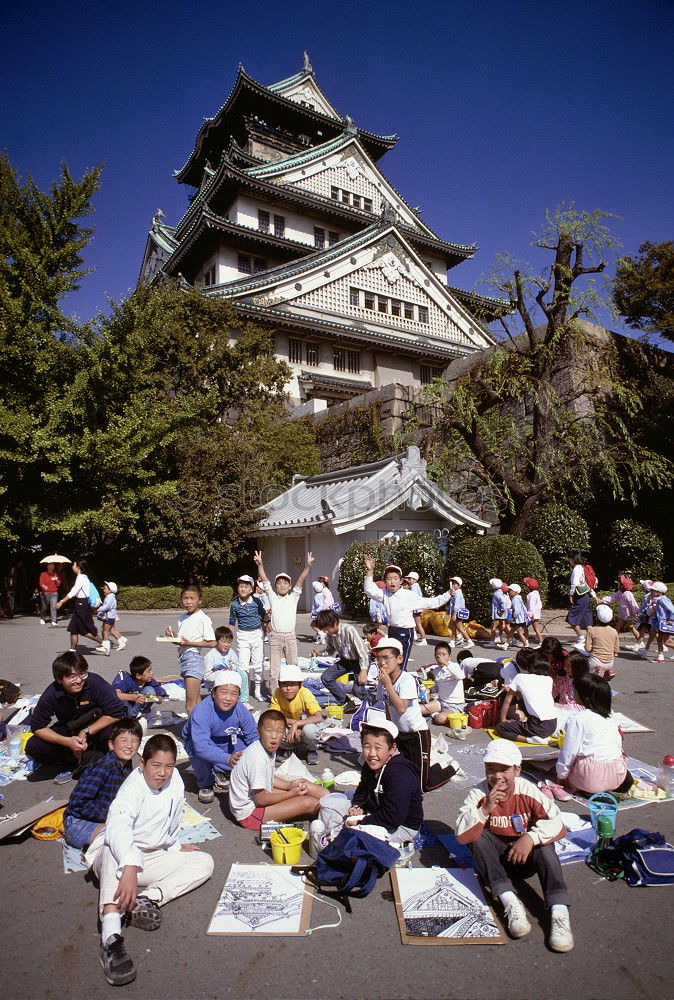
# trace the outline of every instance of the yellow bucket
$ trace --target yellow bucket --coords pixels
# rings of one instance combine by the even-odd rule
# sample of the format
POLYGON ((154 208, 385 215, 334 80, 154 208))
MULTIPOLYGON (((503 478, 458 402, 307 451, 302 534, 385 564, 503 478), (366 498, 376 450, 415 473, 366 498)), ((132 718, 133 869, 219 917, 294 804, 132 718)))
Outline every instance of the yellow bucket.
POLYGON ((330 705, 330 704, 326 706, 326 717, 329 718, 343 719, 344 713, 344 707, 340 705, 330 705))
POLYGON ((25 751, 25 748, 28 741, 33 735, 32 731, 28 731, 23 733, 21 737, 21 751, 22 755, 25 751))
POLYGON ((274 831, 270 836, 273 862, 280 865, 296 865, 300 862, 302 844, 305 839, 305 832, 299 828, 287 827, 279 831, 274 831))
POLYGON ((432 690, 432 689, 435 685, 435 681, 431 680, 425 680, 423 681, 422 682, 422 686, 428 691, 432 690))
POLYGON ((447 723, 451 729, 458 729, 468 725, 468 715, 463 713, 450 713, 447 718, 447 723))

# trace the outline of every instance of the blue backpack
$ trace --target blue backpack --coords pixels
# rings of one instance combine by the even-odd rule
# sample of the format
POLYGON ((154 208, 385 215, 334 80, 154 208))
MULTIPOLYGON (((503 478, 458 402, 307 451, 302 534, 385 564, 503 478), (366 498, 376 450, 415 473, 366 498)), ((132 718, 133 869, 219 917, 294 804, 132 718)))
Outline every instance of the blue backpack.
POLYGON ((344 827, 333 841, 318 853, 315 868, 302 869, 302 872, 321 894, 332 896, 343 903, 348 913, 352 912, 349 897, 363 898, 371 892, 379 878, 395 865, 401 853, 389 844, 353 827, 344 827))
POLYGON ((636 828, 591 854, 587 862, 594 870, 610 880, 623 877, 630 886, 661 886, 674 884, 674 846, 666 842, 663 834, 650 832, 636 828))

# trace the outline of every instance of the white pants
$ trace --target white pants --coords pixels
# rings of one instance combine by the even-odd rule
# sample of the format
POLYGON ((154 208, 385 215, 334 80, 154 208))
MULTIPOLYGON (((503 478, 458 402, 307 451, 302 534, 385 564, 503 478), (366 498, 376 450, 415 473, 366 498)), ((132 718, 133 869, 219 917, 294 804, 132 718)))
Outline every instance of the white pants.
MULTIPOLYGON (((194 889, 208 880, 213 873, 214 861, 211 855, 201 851, 190 851, 158 850, 143 853, 143 870, 137 873, 139 893, 146 896, 160 906, 194 889)), ((104 905, 114 904, 114 896, 118 887, 118 864, 108 846, 103 846, 94 859, 92 869, 100 882, 99 901, 99 910, 102 915, 104 905)))
POLYGON ((249 673, 249 677, 257 684, 261 684, 264 654, 263 635, 262 628, 252 631, 245 631, 237 630, 237 643, 239 662, 239 669, 249 673))

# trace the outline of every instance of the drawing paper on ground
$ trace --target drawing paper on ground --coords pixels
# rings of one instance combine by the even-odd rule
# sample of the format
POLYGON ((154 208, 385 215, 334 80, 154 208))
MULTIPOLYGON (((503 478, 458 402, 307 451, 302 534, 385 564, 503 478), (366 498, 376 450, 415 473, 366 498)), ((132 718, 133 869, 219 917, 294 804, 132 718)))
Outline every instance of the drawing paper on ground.
POLYGON ((233 864, 207 930, 207 934, 264 934, 305 935, 309 929, 312 901, 312 889, 301 876, 291 874, 291 866, 233 864))
POLYGON ((506 939, 493 911, 487 903, 474 871, 433 867, 432 868, 392 869, 391 877, 400 931, 403 944, 421 945, 460 944, 504 944, 506 939))

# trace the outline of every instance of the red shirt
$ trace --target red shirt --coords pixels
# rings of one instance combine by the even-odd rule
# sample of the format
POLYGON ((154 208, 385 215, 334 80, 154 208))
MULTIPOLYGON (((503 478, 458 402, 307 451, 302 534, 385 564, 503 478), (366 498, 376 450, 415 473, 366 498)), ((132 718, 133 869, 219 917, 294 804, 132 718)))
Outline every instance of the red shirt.
POLYGON ((44 571, 40 574, 39 583, 40 589, 46 594, 57 593, 60 585, 60 577, 55 572, 51 573, 44 571))

